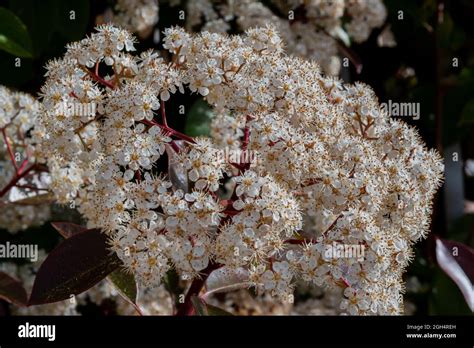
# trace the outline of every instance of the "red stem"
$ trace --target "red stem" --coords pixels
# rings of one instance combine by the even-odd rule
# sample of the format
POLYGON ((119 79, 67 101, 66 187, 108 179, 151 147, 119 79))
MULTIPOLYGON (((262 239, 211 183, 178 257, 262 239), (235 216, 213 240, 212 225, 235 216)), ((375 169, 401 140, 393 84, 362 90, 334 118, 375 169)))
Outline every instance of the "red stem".
POLYGON ((193 138, 173 129, 167 126, 159 124, 155 121, 151 121, 144 119, 139 122, 141 122, 149 126, 157 126, 161 128, 163 130, 170 135, 177 137, 179 139, 186 141, 190 143, 195 143, 195 141, 193 138))
POLYGON ((115 87, 114 85, 107 81, 97 74, 97 71, 98 65, 96 65, 96 72, 92 72, 88 69, 84 67, 84 69, 83 70, 87 72, 91 78, 100 83, 112 89, 116 88, 115 87))
POLYGON ((240 172, 244 172, 246 170, 246 166, 238 163, 230 162, 228 163, 233 166, 239 170, 240 172))
POLYGON ((20 166, 18 170, 18 172, 22 172, 25 168, 26 166, 29 162, 28 158, 24 159, 20 166))
MULTIPOLYGON (((250 139, 250 130, 249 123, 253 118, 252 116, 248 115, 246 117, 246 122, 244 130, 244 138, 242 144, 242 151, 244 152, 247 150, 250 139)), ((243 169, 242 171, 248 170, 250 167, 251 163, 250 162, 241 165, 243 169)))
POLYGON ((197 296, 200 292, 204 286, 207 279, 212 272, 219 268, 223 266, 221 264, 215 263, 211 261, 206 269, 203 270, 200 278, 194 279, 185 297, 184 302, 179 306, 177 311, 176 316, 188 316, 194 314, 194 308, 192 302, 192 297, 196 295, 197 296))
POLYGON ((161 101, 160 108, 161 110, 162 122, 165 127, 168 127, 166 115, 165 106, 165 102, 163 101, 161 101))
POLYGON ((1 130, 4 140, 6 144, 9 155, 12 163, 14 167, 17 174, 18 176, 19 170, 18 166, 17 164, 12 150, 11 145, 9 141, 4 127, 1 130))
POLYGON ((181 151, 180 147, 176 144, 175 140, 172 140, 170 143, 170 145, 175 152, 178 153, 181 151))
POLYGON ((316 244, 317 242, 316 240, 312 239, 289 239, 283 242, 286 244, 298 245, 309 244, 316 244))
POLYGON ((34 164, 32 165, 22 172, 19 172, 19 174, 12 178, 12 179, 0 192, 0 197, 2 197, 14 186, 24 177, 32 170, 37 166, 34 164))
POLYGON ((190 143, 196 143, 194 139, 193 138, 175 130, 163 125, 157 125, 164 130, 169 132, 172 135, 182 140, 186 141, 190 143))
POLYGON ((242 150, 245 151, 246 151, 247 148, 249 143, 250 131, 249 124, 248 124, 252 119, 253 118, 249 115, 247 115, 246 118, 246 124, 244 130, 244 137, 242 145, 242 150))
POLYGON ((137 180, 137 182, 141 182, 142 180, 142 178, 140 170, 138 170, 135 172, 135 176, 137 180))

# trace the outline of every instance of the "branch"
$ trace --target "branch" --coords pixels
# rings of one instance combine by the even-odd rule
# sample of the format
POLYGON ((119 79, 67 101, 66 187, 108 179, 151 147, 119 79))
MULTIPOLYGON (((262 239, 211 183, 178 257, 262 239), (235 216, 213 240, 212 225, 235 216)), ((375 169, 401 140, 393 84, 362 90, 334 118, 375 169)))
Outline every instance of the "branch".
POLYGON ((204 286, 207 279, 212 272, 219 268, 223 266, 221 264, 215 263, 211 261, 208 266, 201 274, 201 278, 195 278, 192 283, 185 297, 184 303, 179 306, 177 311, 176 316, 186 316, 194 314, 194 308, 192 302, 192 297, 196 295, 197 296, 200 292, 204 286))
POLYGON ((0 197, 2 197, 14 186, 23 178, 28 174, 34 169, 36 168, 36 165, 34 164, 32 165, 22 172, 21 172, 12 178, 12 179, 0 192, 0 197))
POLYGON ((9 155, 12 163, 15 169, 17 176, 19 172, 19 170, 18 165, 17 165, 14 154, 7 136, 5 128, 2 128, 1 130, 4 140, 5 144, 6 144, 9 155))

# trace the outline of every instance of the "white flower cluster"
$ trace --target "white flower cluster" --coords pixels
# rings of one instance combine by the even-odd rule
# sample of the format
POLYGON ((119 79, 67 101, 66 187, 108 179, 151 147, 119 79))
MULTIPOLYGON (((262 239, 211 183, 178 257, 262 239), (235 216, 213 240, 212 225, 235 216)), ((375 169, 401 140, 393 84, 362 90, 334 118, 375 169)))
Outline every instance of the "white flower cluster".
POLYGON ((403 311, 402 274, 411 256, 411 245, 425 234, 428 229, 433 195, 440 183, 443 167, 437 153, 426 149, 414 130, 384 113, 371 89, 362 84, 344 85, 339 80, 322 76, 316 63, 284 55, 282 41, 274 26, 249 29, 244 37, 207 33, 192 35, 177 27, 165 30, 164 47, 176 56, 170 65, 149 52, 137 58, 122 51, 133 49, 133 38, 125 31, 107 25, 85 40, 69 45, 64 58, 48 64, 48 79, 42 91, 44 111, 41 123, 44 128, 43 146, 47 149, 49 165, 64 174, 52 179, 63 189, 56 192, 61 200, 74 198, 90 227, 100 227, 110 236, 112 248, 130 271, 146 285, 157 285, 171 266, 184 278, 190 279, 217 267, 242 268, 247 271, 249 281, 259 290, 290 301, 293 282, 298 278, 321 285, 345 288, 345 299, 341 305, 351 314, 397 314, 403 311), (219 145, 208 139, 192 139, 167 127, 163 104, 178 90, 183 93, 185 86, 201 95, 220 113, 235 118, 238 122, 222 122, 218 137, 219 145), (222 138, 257 152, 260 160, 251 164, 228 163, 221 155, 222 138), (65 102, 97 103, 96 112, 88 116, 58 112, 58 103, 65 102), (158 175, 155 164, 165 151, 168 158, 169 176, 158 175), (357 256, 329 252, 336 244, 356 246, 357 256), (312 235, 304 232, 303 215, 309 216, 317 222, 312 235), (112 68, 113 76, 100 76, 104 63, 112 68))
POLYGON ((288 53, 294 55, 316 60, 327 74, 338 76, 341 64, 338 55, 338 45, 336 40, 340 39, 348 44, 349 38, 358 43, 366 41, 373 29, 383 25, 387 15, 385 7, 381 0, 315 0, 311 1, 297 0, 287 1, 273 0, 270 7, 262 1, 254 0, 245 0, 241 1, 227 0, 217 4, 210 0, 187 1, 187 20, 186 25, 188 30, 199 28, 203 31, 222 33, 231 30, 231 23, 235 22, 240 30, 244 31, 251 28, 264 26, 270 24, 276 27, 284 42, 288 53))
MULTIPOLYGON (((411 257, 411 245, 425 235, 429 226, 432 198, 440 182, 443 166, 437 153, 426 150, 416 131, 402 122, 393 120, 380 107, 372 90, 363 84, 347 85, 336 79, 322 77, 316 64, 283 55, 273 27, 248 30, 247 37, 228 37, 216 34, 203 33, 193 38, 178 29, 169 30, 166 41, 177 37, 180 44, 168 43, 181 55, 180 60, 190 84, 202 82, 208 90, 204 94, 208 102, 220 112, 230 115, 252 115, 246 126, 250 129, 249 148, 259 153, 260 162, 252 170, 261 176, 270 174, 281 185, 297 196, 303 211, 316 221, 316 233, 306 237, 306 241, 297 246, 288 246, 289 252, 283 260, 274 263, 271 271, 260 265, 252 271, 252 276, 263 288, 282 294, 284 286, 295 275, 318 284, 344 285, 349 303, 343 302, 350 314, 363 313, 389 314, 402 312, 402 273, 411 257), (327 257, 326 252, 335 243, 358 246, 364 253, 362 262, 358 257, 327 257), (208 60, 216 61, 223 71, 221 84, 202 79, 198 65, 208 60)), ((231 136, 236 132, 231 123, 221 123, 230 127, 220 132, 231 136)))
POLYGON ((17 182, 15 186, 5 191, 11 181, 15 179, 17 173, 20 169, 24 170, 35 161, 34 156, 34 148, 31 143, 29 133, 36 123, 40 108, 40 104, 30 95, 11 91, 7 87, 0 86, 0 192, 0 208, 2 212, 0 216, 0 228, 4 228, 13 233, 31 226, 40 225, 50 218, 50 205, 18 205, 13 203, 22 197, 39 194, 32 183, 36 180, 34 175, 26 176, 17 182))
POLYGON ((236 115, 236 117, 223 113, 219 113, 212 118, 211 127, 211 136, 213 140, 217 147, 222 149, 227 148, 231 150, 240 149, 242 145, 242 141, 241 140, 244 135, 243 130, 245 126, 245 117, 241 115, 236 115))
POLYGON ((218 262, 235 268, 257 264, 264 265, 267 258, 277 256, 284 248, 284 241, 292 237, 302 226, 302 220, 297 201, 290 193, 275 182, 271 176, 262 177, 252 171, 246 171, 244 175, 233 177, 236 183, 235 192, 237 198, 232 205, 235 212, 230 221, 223 226, 216 240, 215 254, 218 262))
MULTIPOLYGON (((48 162, 52 177, 51 187, 61 203, 68 203, 78 197, 78 192, 89 185, 96 187, 94 193, 110 196, 110 201, 115 203, 124 202, 129 188, 129 181, 133 179, 138 169, 149 170, 164 152, 166 143, 171 139, 157 126, 145 126, 153 117, 153 111, 160 107, 160 99, 165 100, 181 86, 179 72, 164 63, 148 51, 138 58, 122 52, 134 50, 134 38, 126 31, 109 26, 102 26, 91 37, 68 46, 68 51, 63 59, 53 61, 48 64, 47 81, 42 89, 44 112, 41 123, 37 130, 39 140, 42 144, 41 154, 48 162), (113 76, 99 77, 99 64, 101 68, 109 66, 113 68, 113 76), (65 110, 64 105, 75 106, 65 110)), ((95 206, 83 205, 84 213, 95 221, 100 218, 95 206)), ((95 197, 88 197, 88 192, 81 192, 78 199, 92 202, 95 197)))

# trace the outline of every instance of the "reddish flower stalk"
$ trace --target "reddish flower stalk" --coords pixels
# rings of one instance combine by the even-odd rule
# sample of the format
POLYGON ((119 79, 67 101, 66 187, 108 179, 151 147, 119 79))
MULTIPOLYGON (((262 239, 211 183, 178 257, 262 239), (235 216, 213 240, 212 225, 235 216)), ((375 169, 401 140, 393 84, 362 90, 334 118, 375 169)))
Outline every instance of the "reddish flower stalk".
POLYGON ((343 217, 343 216, 342 212, 333 222, 322 234, 323 237, 327 235, 326 234, 336 226, 338 220, 342 217, 343 217))
POLYGON ((21 173, 25 168, 29 162, 29 161, 28 157, 24 159, 19 168, 18 171, 19 172, 21 173))
POLYGON ((242 145, 242 150, 245 151, 246 151, 249 143, 250 133, 250 128, 248 123, 252 120, 252 116, 248 115, 246 117, 246 124, 244 130, 244 137, 242 145))
POLYGON ((190 143, 195 143, 195 141, 193 138, 173 129, 168 126, 162 125, 153 120, 149 121, 149 120, 144 119, 140 121, 146 125, 151 126, 157 126, 161 128, 166 133, 179 139, 182 140, 186 141, 190 143))
POLYGON ((163 125, 157 125, 161 128, 166 131, 170 132, 171 135, 176 137, 180 139, 194 144, 195 142, 195 140, 193 138, 182 133, 163 125))
POLYGON ((170 143, 170 145, 175 152, 178 153, 181 151, 180 147, 176 144, 175 140, 172 140, 170 143))
POLYGON ((97 75, 92 75, 93 79, 95 79, 95 80, 109 88, 113 89, 115 88, 114 84, 111 83, 101 77, 97 75))
POLYGON ((317 242, 316 240, 312 239, 307 239, 303 238, 305 239, 289 239, 283 242, 287 244, 297 245, 310 244, 316 244, 317 242))
POLYGON ((238 214, 242 211, 233 210, 231 209, 227 209, 222 212, 223 213, 229 216, 233 216, 238 214))
POLYGON ((162 120, 163 125, 166 127, 168 127, 166 115, 165 106, 165 102, 163 101, 161 101, 160 105, 162 120))
POLYGON ((115 88, 115 85, 106 80, 100 76, 99 76, 97 72, 98 72, 97 67, 98 69, 98 65, 96 65, 96 71, 94 72, 91 71, 85 67, 83 67, 83 70, 88 73, 89 76, 94 80, 104 85, 105 86, 110 88, 113 89, 115 88))
POLYGON ((301 186, 303 188, 308 187, 314 185, 318 183, 320 183, 324 180, 321 178, 313 178, 303 181, 303 182, 301 186))
POLYGON ((99 65, 100 61, 98 59, 95 65, 95 75, 98 76, 99 76, 99 65))
POLYGON ((230 162, 228 163, 233 166, 239 170, 240 172, 244 172, 246 170, 246 166, 238 163, 230 162))
POLYGON ((137 182, 141 182, 142 178, 140 170, 138 170, 135 172, 135 176, 137 180, 137 182))
MULTIPOLYGON (((248 115, 246 117, 246 122, 244 130, 244 137, 241 148, 244 153, 247 150, 250 139, 250 128, 249 123, 253 118, 252 116, 248 115)), ((242 169, 240 169, 242 172, 249 169, 251 164, 250 162, 242 165, 241 164, 242 169)))
POLYGON ((193 280, 189 289, 186 294, 184 301, 178 308, 176 316, 184 316, 193 315, 195 312, 192 302, 192 297, 196 295, 197 297, 204 286, 207 279, 212 272, 222 267, 222 265, 211 261, 206 269, 201 272, 201 277, 193 280))
POLYGON ((342 277, 340 278, 342 282, 343 282, 346 287, 350 287, 351 286, 349 282, 348 282, 346 278, 342 277))
POLYGON ((2 197, 14 186, 24 177, 32 171, 36 166, 37 165, 33 164, 22 172, 18 172, 18 174, 14 176, 11 180, 0 192, 0 197, 2 197))
POLYGON ((18 176, 19 172, 19 169, 17 164, 15 158, 12 148, 7 136, 5 128, 2 128, 1 130, 4 140, 5 144, 6 144, 9 155, 12 163, 14 167, 17 174, 18 176))

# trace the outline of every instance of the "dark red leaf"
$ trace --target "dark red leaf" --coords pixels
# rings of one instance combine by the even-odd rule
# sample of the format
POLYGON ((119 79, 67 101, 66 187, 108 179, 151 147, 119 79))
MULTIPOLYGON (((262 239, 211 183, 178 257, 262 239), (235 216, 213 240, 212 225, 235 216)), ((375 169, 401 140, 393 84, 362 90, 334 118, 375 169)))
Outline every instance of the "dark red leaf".
POLYGON ((27 302, 27 295, 26 291, 20 281, 17 280, 5 273, 0 271, 0 298, 5 300, 13 304, 20 306, 26 306, 27 302))
POLYGON ((114 252, 112 254, 107 245, 107 237, 97 229, 93 229, 80 233, 76 234, 65 240, 49 254, 41 266, 36 276, 32 292, 27 305, 33 305, 49 303, 60 301, 70 298, 70 296, 79 294, 87 290, 106 277, 122 264, 114 252))
POLYGON ((73 223, 67 222, 52 222, 51 225, 66 239, 70 237, 75 234, 87 231, 87 228, 73 223))
POLYGON ((470 309, 474 312, 474 251, 470 248, 462 243, 436 238, 436 256, 439 265, 443 270, 457 285, 463 294, 470 309))

